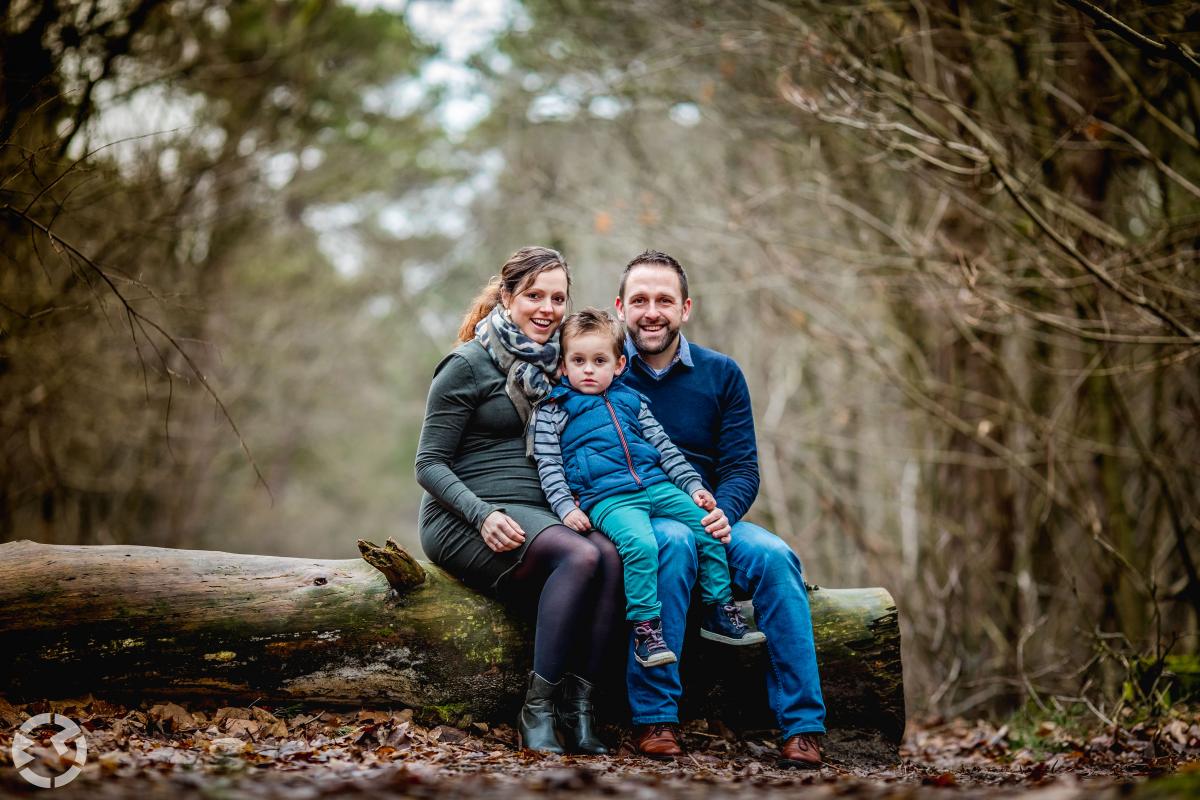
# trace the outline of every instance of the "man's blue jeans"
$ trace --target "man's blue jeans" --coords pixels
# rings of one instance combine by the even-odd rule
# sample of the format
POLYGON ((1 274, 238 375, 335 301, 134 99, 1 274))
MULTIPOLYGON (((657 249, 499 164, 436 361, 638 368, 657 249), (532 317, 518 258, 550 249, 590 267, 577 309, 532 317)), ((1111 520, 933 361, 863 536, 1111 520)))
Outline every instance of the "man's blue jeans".
MULTIPOLYGON (((824 733, 825 708, 819 679, 808 598, 802 579, 800 559, 779 537, 751 523, 740 521, 732 527, 732 538, 726 552, 734 586, 752 596, 757 626, 766 635, 770 669, 767 675, 768 700, 785 738, 801 733, 824 733)), ((667 646, 682 657, 687 612, 698 570, 698 560, 692 533, 686 525, 670 519, 654 518, 653 528, 659 549, 659 599, 662 604, 663 633, 667 646)), ((682 692, 678 663, 645 669, 632 658, 632 635, 626 675, 633 724, 678 723, 678 702, 682 692)))

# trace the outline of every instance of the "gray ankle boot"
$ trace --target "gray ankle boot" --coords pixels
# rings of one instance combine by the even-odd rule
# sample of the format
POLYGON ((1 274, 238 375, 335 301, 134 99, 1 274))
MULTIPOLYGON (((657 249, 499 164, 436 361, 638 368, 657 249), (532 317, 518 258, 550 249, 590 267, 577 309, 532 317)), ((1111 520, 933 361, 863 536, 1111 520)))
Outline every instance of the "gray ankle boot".
POLYGON ((594 685, 574 674, 568 673, 564 676, 562 698, 558 706, 558 717, 564 742, 568 752, 594 755, 603 755, 610 752, 595 733, 592 696, 594 689, 594 685))
POLYGON ((555 720, 555 701, 563 681, 550 683, 535 672, 531 672, 525 701, 518 717, 518 743, 520 747, 536 751, 559 754, 564 752, 556 731, 555 720))

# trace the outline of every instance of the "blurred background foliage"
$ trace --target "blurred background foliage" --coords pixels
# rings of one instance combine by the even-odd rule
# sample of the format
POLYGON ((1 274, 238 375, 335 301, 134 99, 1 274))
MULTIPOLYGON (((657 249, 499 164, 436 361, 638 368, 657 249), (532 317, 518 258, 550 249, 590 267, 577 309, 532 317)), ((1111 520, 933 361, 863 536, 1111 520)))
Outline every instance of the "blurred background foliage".
POLYGON ((1178 673, 1197 649, 1200 476, 1200 130, 1200 3, 1152 2, 887 0, 774 2, 572 1, 259 2, 13 0, 0 9, 0 539, 157 545, 353 558, 355 537, 393 537, 416 548, 413 457, 428 381, 470 296, 516 247, 534 242, 561 248, 574 267, 576 304, 610 305, 622 264, 646 246, 668 251, 687 265, 697 303, 688 336, 737 358, 754 393, 764 486, 752 516, 792 543, 815 584, 889 586, 902 608, 911 709, 956 714, 1009 707, 1082 704, 1106 719, 1122 704, 1151 708, 1179 699, 1178 673))

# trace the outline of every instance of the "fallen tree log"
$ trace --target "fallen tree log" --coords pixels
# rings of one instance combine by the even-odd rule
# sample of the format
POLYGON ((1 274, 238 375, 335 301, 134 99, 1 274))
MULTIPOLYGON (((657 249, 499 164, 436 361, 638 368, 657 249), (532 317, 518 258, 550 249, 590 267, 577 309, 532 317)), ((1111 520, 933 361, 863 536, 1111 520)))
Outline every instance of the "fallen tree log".
MULTIPOLYGON (((89 692, 140 697, 189 696, 335 704, 400 705, 438 714, 442 719, 511 720, 520 701, 531 656, 529 625, 503 605, 470 590, 433 565, 416 561, 390 540, 385 548, 359 541, 364 560, 317 560, 134 546, 59 546, 22 541, 0 544, 0 692, 19 701, 89 692)), ((886 742, 897 743, 905 724, 897 615, 891 596, 883 589, 814 589, 810 595, 830 728, 874 731, 886 742)), ((768 666, 764 648, 732 648, 693 638, 684 648, 685 717, 714 716, 736 726, 771 727, 763 679, 768 666)), ((614 683, 620 697, 620 669, 616 666, 614 683)))

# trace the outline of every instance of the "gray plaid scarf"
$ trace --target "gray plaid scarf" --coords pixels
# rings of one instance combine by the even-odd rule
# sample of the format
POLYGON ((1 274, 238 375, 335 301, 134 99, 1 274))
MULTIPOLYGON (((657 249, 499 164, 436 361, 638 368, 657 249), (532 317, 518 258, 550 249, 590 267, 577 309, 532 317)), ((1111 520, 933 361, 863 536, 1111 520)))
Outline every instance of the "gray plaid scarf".
POLYGON ((476 324, 475 334, 500 370, 506 374, 506 392, 526 428, 526 455, 532 455, 532 428, 531 421, 533 407, 551 391, 560 356, 559 334, 557 330, 545 344, 539 344, 524 334, 512 320, 507 309, 498 303, 490 313, 476 324))

